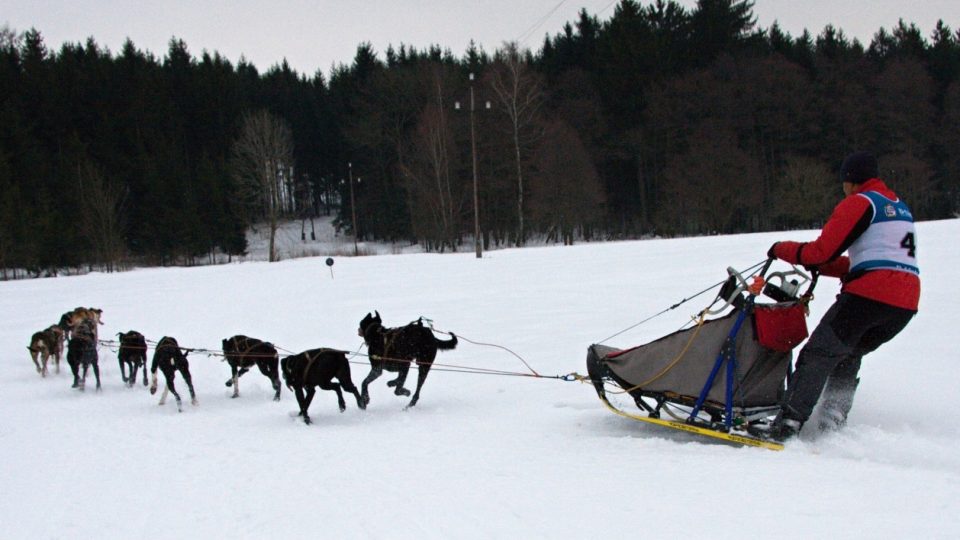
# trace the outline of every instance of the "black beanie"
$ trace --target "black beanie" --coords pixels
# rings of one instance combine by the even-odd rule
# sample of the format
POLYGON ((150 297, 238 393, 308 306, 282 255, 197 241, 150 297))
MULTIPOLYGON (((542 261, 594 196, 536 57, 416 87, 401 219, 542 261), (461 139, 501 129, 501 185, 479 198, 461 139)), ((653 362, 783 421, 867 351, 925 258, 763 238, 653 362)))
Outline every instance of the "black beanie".
POLYGON ((859 184, 871 179, 879 176, 879 171, 878 162, 875 156, 868 152, 860 151, 848 155, 844 160, 841 166, 840 173, 841 181, 859 184))

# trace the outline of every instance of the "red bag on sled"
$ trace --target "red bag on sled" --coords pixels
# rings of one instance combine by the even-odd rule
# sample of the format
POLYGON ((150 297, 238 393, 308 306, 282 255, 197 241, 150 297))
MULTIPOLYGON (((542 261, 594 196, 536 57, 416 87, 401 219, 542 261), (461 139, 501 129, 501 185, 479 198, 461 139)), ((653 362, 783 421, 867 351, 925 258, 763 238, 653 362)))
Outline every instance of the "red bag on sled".
POLYGON ((757 339, 762 346, 780 352, 789 352, 808 337, 805 308, 802 304, 795 303, 787 305, 778 304, 768 305, 755 305, 754 312, 757 339))

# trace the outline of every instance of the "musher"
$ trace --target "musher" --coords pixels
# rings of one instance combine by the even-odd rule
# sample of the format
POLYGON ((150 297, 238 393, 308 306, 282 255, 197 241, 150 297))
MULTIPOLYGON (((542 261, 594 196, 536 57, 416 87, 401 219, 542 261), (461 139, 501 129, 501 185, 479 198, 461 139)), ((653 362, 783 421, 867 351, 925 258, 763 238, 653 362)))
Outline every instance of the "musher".
POLYGON ((845 423, 859 382, 858 374, 862 357, 897 335, 917 312, 921 286, 916 255, 917 240, 913 217, 907 205, 880 179, 877 159, 869 152, 857 152, 845 157, 840 172, 845 197, 836 207, 816 240, 812 242, 780 241, 771 246, 767 256, 819 270, 822 275, 841 278, 841 293, 822 319, 799 354, 794 372, 789 379, 779 415, 771 422, 752 425, 749 431, 756 436, 782 442, 798 435, 822 397, 820 430, 837 429, 845 423), (849 257, 841 255, 849 249, 849 257))

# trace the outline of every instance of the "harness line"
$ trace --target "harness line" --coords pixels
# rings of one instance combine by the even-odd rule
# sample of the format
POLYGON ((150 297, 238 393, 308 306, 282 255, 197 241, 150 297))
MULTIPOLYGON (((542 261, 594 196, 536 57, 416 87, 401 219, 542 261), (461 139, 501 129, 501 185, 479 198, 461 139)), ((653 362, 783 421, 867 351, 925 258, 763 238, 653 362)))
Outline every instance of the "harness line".
MULTIPOLYGON (((643 324, 666 313, 679 307, 689 301, 725 283, 727 278, 717 283, 711 285, 707 288, 700 291, 687 298, 684 298, 673 305, 616 333, 597 342, 597 344, 602 344, 643 324)), ((760 267, 766 263, 767 259, 764 260, 746 269, 740 273, 745 273, 749 272, 748 277, 754 273, 760 267)))

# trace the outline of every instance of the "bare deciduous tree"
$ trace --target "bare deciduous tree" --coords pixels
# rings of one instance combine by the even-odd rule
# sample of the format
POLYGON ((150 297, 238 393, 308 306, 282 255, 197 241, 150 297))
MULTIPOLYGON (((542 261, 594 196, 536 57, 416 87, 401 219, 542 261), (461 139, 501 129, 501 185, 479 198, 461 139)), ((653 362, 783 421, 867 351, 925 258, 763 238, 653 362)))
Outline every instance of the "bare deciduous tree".
POLYGON ((114 271, 117 263, 121 258, 124 247, 122 228, 123 211, 129 190, 120 186, 106 178, 97 166, 89 162, 82 162, 78 167, 79 198, 81 210, 80 226, 82 235, 91 244, 96 262, 102 265, 108 271, 114 271))
POLYGON ((278 260, 275 242, 280 217, 286 202, 290 197, 288 191, 293 168, 293 140, 291 128, 281 119, 264 110, 244 114, 240 133, 234 144, 232 158, 233 172, 249 205, 258 209, 267 220, 269 228, 269 262, 278 260))
POLYGON ((432 95, 422 112, 411 142, 411 150, 405 153, 405 159, 400 162, 401 171, 408 183, 414 229, 420 229, 420 234, 430 231, 431 242, 436 242, 441 250, 446 246, 455 249, 458 230, 458 219, 462 206, 462 194, 454 188, 451 170, 451 159, 452 135, 449 125, 444 98, 444 74, 441 66, 436 65, 430 74, 432 95), (425 220, 418 216, 418 208, 429 208, 430 217, 425 220))
POLYGON ((491 85, 502 108, 509 118, 511 127, 517 178, 517 200, 518 230, 516 242, 518 246, 523 244, 525 235, 524 224, 524 184, 522 147, 538 137, 531 132, 544 99, 540 78, 530 64, 528 55, 520 49, 516 42, 505 43, 503 50, 496 52, 491 85))

